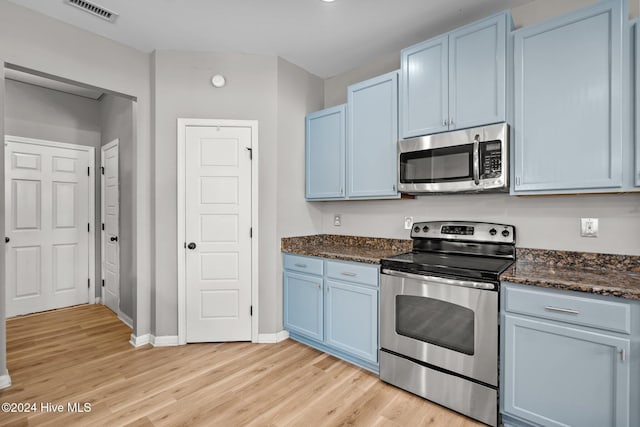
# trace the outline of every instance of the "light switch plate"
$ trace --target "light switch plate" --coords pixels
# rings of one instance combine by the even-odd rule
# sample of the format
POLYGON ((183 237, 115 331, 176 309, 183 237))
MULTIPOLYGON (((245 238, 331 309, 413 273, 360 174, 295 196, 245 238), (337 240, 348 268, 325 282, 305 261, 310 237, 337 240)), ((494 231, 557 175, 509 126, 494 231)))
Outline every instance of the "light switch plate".
POLYGON ((581 218, 581 237, 598 237, 598 218, 581 218))
POLYGON ((334 218, 333 222, 334 226, 338 227, 341 226, 341 214, 334 214, 334 218))
POLYGON ((413 217, 411 216, 408 216, 404 217, 404 229, 409 230, 412 228, 413 222, 413 217))

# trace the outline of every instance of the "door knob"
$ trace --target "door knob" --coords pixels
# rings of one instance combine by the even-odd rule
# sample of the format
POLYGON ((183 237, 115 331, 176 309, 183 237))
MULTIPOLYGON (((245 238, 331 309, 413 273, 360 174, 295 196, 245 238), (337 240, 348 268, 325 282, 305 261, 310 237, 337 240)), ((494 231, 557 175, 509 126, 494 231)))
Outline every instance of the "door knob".
POLYGON ((6 243, 10 242, 10 238, 9 237, 5 237, 5 243, 6 243))
POLYGON ((193 250, 196 248, 196 243, 192 242, 187 245, 187 247, 188 249, 193 250))
POLYGON ((110 236, 110 241, 115 242, 119 241, 118 240, 118 237, 116 236, 112 236, 111 238, 110 236))

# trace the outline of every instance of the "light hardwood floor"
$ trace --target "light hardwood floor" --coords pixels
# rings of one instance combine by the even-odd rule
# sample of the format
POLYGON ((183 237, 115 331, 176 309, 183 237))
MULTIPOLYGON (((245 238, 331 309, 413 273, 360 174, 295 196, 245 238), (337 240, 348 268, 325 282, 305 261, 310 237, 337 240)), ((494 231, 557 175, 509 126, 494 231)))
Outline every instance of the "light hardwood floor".
POLYGON ((7 320, 8 367, 14 385, 0 392, 0 402, 37 403, 37 411, 33 413, 0 413, 0 425, 21 426, 25 425, 186 426, 329 426, 349 425, 370 426, 443 426, 464 427, 481 425, 467 418, 381 382, 375 375, 291 340, 276 344, 229 343, 215 344, 193 344, 177 347, 154 348, 147 346, 135 349, 128 344, 130 329, 120 322, 112 312, 100 305, 88 305, 7 320), (68 402, 91 403, 91 413, 68 413, 66 407, 68 402), (65 413, 44 413, 39 406, 46 402, 65 405, 65 413))

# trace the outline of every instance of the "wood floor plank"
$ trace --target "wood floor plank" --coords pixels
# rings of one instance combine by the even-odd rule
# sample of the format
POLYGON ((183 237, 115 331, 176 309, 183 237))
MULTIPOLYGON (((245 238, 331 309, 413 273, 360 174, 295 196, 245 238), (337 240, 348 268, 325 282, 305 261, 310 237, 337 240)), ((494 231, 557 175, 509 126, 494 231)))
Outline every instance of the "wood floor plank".
POLYGON ((66 408, 62 414, 38 410, 32 413, 0 413, 0 426, 128 426, 132 427, 173 426, 377 426, 392 427, 415 426, 446 426, 473 427, 481 424, 380 381, 376 375, 292 340, 274 344, 230 343, 195 344, 176 347, 155 348, 148 346, 133 348, 128 343, 131 331, 111 311, 100 305, 84 305, 66 309, 7 319, 7 363, 14 385, 0 392, 0 402, 27 402, 61 404, 66 408), (66 411, 68 402, 91 403, 91 412, 75 413, 66 411))

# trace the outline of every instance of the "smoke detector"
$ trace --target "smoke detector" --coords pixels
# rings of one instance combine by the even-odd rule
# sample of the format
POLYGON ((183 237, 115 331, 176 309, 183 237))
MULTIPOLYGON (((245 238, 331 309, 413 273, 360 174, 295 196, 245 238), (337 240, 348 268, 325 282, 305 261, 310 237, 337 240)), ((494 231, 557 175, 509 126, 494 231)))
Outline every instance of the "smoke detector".
POLYGON ((66 4, 73 6, 86 12, 110 22, 114 22, 119 15, 118 14, 103 7, 87 1, 83 0, 65 0, 66 4))

